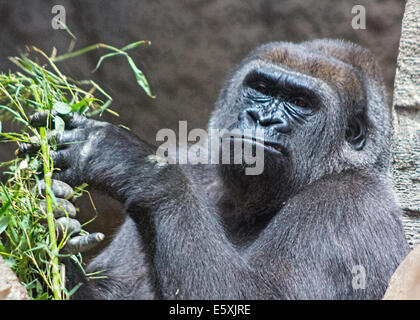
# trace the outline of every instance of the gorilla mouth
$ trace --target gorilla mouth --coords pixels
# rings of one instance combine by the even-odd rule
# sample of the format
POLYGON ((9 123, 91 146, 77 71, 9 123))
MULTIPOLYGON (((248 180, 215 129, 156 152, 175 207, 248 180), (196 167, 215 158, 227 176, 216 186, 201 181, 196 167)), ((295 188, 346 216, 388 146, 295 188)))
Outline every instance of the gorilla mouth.
POLYGON ((267 141, 261 141, 255 138, 243 137, 243 139, 244 143, 249 142, 247 143, 258 144, 263 145, 265 149, 271 152, 280 153, 284 152, 283 151, 282 147, 278 144, 273 142, 267 141))
POLYGON ((281 145, 277 143, 270 141, 261 140, 254 138, 256 137, 239 136, 235 136, 237 137, 232 137, 233 140, 241 140, 245 143, 249 143, 253 145, 253 146, 258 145, 262 145, 265 149, 269 151, 277 154, 285 152, 281 145))
POLYGON ((282 147, 277 144, 269 142, 264 142, 264 146, 268 148, 269 149, 273 149, 277 152, 280 153, 284 152, 283 151, 282 147))

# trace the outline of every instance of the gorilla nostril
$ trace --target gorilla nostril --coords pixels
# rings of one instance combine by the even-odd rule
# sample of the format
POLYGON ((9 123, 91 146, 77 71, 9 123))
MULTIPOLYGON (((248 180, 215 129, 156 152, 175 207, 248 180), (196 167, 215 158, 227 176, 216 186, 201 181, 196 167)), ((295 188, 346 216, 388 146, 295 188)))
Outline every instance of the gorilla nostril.
POLYGON ((279 132, 285 133, 290 131, 290 124, 288 120, 284 116, 279 116, 270 112, 265 112, 261 110, 250 109, 245 110, 238 115, 238 120, 244 120, 247 118, 252 121, 258 125, 265 127, 272 127, 279 132))
POLYGON ((272 115, 268 115, 264 116, 261 116, 259 119, 259 123, 263 126, 269 126, 278 122, 272 115))
POLYGON ((258 111, 252 109, 248 109, 245 111, 245 115, 249 116, 256 122, 257 122, 261 119, 260 118, 258 111))

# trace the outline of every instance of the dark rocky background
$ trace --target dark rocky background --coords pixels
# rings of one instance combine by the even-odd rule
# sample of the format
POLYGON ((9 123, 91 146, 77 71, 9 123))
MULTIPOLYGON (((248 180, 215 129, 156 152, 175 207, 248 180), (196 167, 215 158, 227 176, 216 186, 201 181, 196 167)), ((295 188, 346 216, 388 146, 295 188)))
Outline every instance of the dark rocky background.
MULTIPOLYGON (((74 78, 95 80, 114 97, 113 109, 120 113, 120 118, 105 115, 106 120, 127 125, 136 133, 150 142, 154 142, 156 133, 161 128, 178 129, 178 120, 187 120, 189 129, 205 126, 218 94, 230 70, 256 46, 271 41, 299 41, 325 37, 346 39, 370 48, 379 60, 390 96, 392 91, 404 5, 402 0, 252 0, 235 1, 231 0, 151 1, 140 0, 104 1, 16 0, 10 1, 0 0, 0 70, 4 72, 13 67, 7 60, 8 56, 16 55, 18 49, 28 44, 37 46, 49 53, 54 45, 60 53, 66 52, 72 38, 63 30, 55 30, 51 27, 52 7, 57 4, 65 5, 66 13, 66 23, 77 37, 76 49, 95 43, 101 42, 120 47, 137 40, 146 39, 152 41, 152 45, 138 48, 130 53, 147 76, 156 99, 150 99, 137 87, 132 73, 123 57, 107 60, 96 73, 89 72, 94 68, 98 58, 104 51, 96 52, 58 64, 62 71, 74 78), (366 7, 366 30, 354 30, 351 26, 352 15, 351 9, 356 3, 366 7)), ((103 231, 109 236, 118 225, 122 216, 119 204, 95 193, 94 198, 100 216, 87 228, 91 231, 103 231)), ((87 219, 94 214, 88 200, 78 201, 82 214, 87 219)), ((0 145, 0 161, 11 159, 14 146, 0 145)))

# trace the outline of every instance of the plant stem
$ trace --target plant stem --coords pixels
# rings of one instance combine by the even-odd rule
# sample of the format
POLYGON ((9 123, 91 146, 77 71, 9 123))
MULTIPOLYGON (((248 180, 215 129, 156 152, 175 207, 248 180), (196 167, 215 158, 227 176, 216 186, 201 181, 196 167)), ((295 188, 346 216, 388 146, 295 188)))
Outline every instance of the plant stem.
POLYGON ((44 179, 46 186, 46 197, 47 217, 48 229, 50 238, 51 250, 52 278, 52 288, 55 300, 61 300, 61 291, 62 287, 59 266, 58 254, 57 245, 57 240, 55 231, 55 227, 53 211, 53 207, 51 194, 51 182, 52 168, 49 155, 49 147, 48 140, 45 127, 40 128, 41 143, 41 147, 43 158, 44 179))

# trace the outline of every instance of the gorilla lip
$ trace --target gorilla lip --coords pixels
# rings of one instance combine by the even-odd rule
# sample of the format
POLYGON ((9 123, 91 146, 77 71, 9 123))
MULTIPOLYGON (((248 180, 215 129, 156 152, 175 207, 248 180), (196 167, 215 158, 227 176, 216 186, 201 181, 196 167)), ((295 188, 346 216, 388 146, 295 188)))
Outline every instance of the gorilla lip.
POLYGON ((268 141, 265 141, 257 139, 253 137, 248 137, 244 136, 244 137, 235 137, 232 139, 240 139, 245 143, 258 144, 264 146, 264 148, 270 151, 271 152, 282 153, 283 151, 283 149, 279 144, 268 141))
POLYGON ((264 142, 264 146, 270 148, 268 149, 273 149, 277 152, 282 153, 283 149, 277 144, 275 144, 268 142, 264 142))

